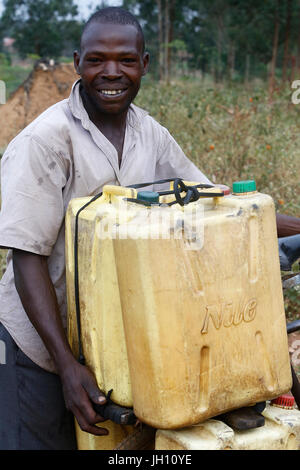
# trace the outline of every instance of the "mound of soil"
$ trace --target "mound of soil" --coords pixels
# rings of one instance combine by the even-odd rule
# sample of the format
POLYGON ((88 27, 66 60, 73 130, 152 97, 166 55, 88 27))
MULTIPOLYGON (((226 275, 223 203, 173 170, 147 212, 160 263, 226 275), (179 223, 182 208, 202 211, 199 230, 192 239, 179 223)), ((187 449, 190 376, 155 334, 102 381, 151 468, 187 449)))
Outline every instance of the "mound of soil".
POLYGON ((73 64, 65 64, 51 65, 40 62, 35 65, 32 72, 22 85, 17 89, 9 99, 6 104, 0 107, 0 149, 4 149, 8 144, 17 134, 40 114, 49 107, 59 101, 63 100, 69 96, 73 83, 79 78, 74 69, 73 64))

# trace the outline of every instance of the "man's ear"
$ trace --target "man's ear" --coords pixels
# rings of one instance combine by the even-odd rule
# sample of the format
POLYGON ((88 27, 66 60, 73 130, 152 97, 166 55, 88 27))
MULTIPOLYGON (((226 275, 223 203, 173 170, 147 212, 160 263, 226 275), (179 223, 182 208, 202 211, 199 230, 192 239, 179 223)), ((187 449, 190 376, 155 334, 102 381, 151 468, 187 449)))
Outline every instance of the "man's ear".
POLYGON ((73 57, 74 61, 74 66, 75 70, 78 75, 81 75, 80 70, 80 65, 79 67, 80 59, 80 55, 78 51, 74 51, 73 57))
POLYGON ((143 76, 147 74, 149 67, 150 60, 150 56, 148 52, 146 52, 143 57, 143 65, 144 67, 143 76))

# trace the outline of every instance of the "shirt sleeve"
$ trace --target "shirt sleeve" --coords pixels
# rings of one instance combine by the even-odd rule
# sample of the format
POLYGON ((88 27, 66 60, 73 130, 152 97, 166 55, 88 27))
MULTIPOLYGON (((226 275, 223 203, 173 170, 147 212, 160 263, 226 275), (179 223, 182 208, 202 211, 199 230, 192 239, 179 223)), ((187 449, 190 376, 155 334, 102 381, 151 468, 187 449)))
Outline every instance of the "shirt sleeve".
POLYGON ((66 171, 62 159, 37 137, 27 135, 21 138, 16 138, 8 147, 2 158, 1 165, 1 201, 0 224, 0 246, 19 249, 41 255, 49 256, 56 241, 59 231, 64 219, 64 207, 62 190, 66 183, 66 171))
POLYGON ((158 152, 158 158, 156 166, 156 180, 171 178, 179 178, 193 182, 209 184, 213 184, 196 166, 195 164, 188 159, 179 145, 167 130, 168 129, 163 128, 163 137, 158 152))

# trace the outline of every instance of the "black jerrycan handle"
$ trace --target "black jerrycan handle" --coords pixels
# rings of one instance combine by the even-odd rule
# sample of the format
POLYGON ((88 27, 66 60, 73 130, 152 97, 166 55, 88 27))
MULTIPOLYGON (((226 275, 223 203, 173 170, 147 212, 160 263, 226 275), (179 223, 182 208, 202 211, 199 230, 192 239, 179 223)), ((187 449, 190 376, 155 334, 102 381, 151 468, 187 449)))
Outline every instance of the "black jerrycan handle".
POLYGON ((134 414, 133 410, 130 408, 122 407, 114 403, 110 398, 112 391, 111 389, 106 396, 107 403, 103 405, 98 405, 93 403, 94 410, 104 418, 114 422, 114 423, 122 425, 133 425, 137 423, 137 418, 134 414))

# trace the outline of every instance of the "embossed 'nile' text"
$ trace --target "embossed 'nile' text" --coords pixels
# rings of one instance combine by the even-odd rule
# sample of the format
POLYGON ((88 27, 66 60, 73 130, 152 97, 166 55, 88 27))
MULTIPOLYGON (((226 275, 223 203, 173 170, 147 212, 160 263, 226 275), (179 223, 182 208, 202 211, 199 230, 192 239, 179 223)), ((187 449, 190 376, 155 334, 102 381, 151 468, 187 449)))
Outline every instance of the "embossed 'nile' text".
POLYGON ((206 311, 201 333, 204 334, 208 332, 209 324, 213 324, 218 331, 222 326, 227 328, 233 325, 237 325, 243 322, 247 323, 253 321, 256 315, 257 305, 256 299, 251 299, 245 303, 223 302, 225 303, 214 304, 206 306, 206 311))

